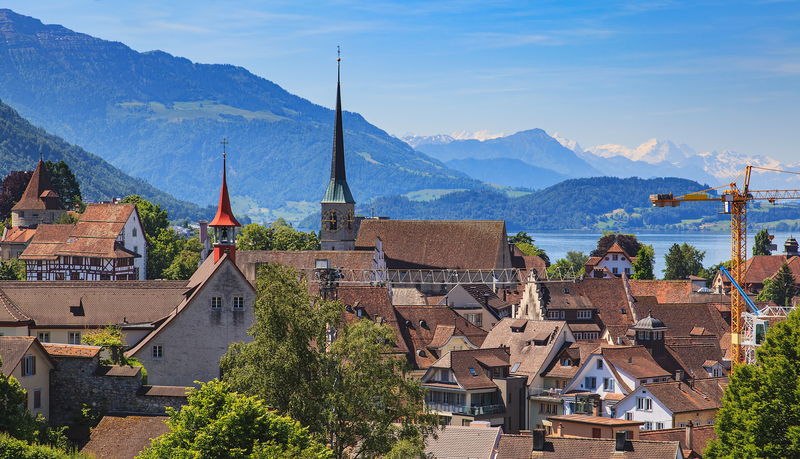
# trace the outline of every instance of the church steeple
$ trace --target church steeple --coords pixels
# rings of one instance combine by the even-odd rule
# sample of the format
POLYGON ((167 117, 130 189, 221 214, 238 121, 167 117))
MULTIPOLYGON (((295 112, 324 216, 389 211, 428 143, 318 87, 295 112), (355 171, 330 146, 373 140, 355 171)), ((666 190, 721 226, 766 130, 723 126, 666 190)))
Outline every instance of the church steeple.
POLYGON ((230 258, 235 262, 236 247, 235 232, 235 228, 241 226, 234 216, 230 203, 226 179, 226 155, 225 148, 228 143, 225 138, 221 143, 223 146, 223 178, 220 199, 216 216, 208 226, 215 229, 214 260, 215 264, 224 253, 228 253, 230 258))
POLYGON ((358 223, 354 213, 354 206, 355 202, 346 180, 342 117, 341 98, 340 65, 341 59, 337 57, 337 91, 335 121, 330 181, 321 202, 321 225, 322 229, 321 244, 322 250, 354 250, 358 223))

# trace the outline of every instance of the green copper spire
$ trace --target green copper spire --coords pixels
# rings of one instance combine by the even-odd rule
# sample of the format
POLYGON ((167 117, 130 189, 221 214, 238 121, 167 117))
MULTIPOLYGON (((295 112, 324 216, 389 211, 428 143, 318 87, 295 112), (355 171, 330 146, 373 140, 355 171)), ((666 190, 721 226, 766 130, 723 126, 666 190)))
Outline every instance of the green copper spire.
MULTIPOLYGON (((343 135, 340 84, 340 66, 337 70, 337 93, 335 122, 334 137, 332 157, 331 176, 329 184, 322 201, 324 203, 355 203, 346 180, 343 135)), ((341 59, 337 58, 339 64, 341 59)))

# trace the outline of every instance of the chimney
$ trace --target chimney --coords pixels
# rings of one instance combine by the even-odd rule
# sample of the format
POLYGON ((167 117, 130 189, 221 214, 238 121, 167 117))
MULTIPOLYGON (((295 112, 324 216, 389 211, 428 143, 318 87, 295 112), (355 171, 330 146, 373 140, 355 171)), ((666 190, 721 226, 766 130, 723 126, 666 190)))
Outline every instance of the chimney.
POLYGON ((532 451, 543 451, 544 447, 545 439, 545 430, 541 429, 531 430, 532 442, 532 451))
POLYGON ((201 244, 205 244, 205 240, 207 239, 208 235, 208 221, 206 220, 201 220, 197 223, 199 223, 200 238, 200 242, 201 244))
POLYGON ((559 423, 559 429, 558 427, 559 432, 559 436, 562 437, 564 436, 563 427, 563 423, 559 423))
POLYGON ((677 381, 681 381, 683 377, 683 371, 681 370, 676 370, 675 375, 676 382, 677 381))
POLYGON ((686 443, 685 448, 691 450, 693 449, 692 445, 693 441, 693 427, 692 422, 687 422, 686 426, 685 437, 685 441, 686 443))
POLYGON ((593 393, 588 396, 591 401, 592 407, 592 415, 596 417, 601 417, 602 415, 601 410, 602 402, 600 398, 600 394, 593 393))
POLYGON ((615 452, 621 452, 625 451, 626 441, 626 431, 617 431, 615 434, 615 452))

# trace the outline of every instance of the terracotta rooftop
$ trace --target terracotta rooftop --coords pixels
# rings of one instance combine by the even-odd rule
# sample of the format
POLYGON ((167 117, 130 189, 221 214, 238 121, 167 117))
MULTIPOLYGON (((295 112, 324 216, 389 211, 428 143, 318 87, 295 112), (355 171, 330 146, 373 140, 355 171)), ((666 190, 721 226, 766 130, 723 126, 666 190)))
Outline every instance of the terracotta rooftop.
POLYGON ((236 265, 245 275, 252 284, 257 276, 256 269, 259 264, 274 263, 293 267, 298 270, 314 270, 316 259, 329 259, 331 267, 350 269, 369 270, 373 269, 374 250, 342 251, 261 251, 239 250, 236 255, 236 265))
POLYGON ((689 302, 689 298, 693 291, 692 286, 692 282, 688 280, 642 280, 628 279, 631 294, 636 298, 644 296, 656 298, 658 303, 684 303, 689 302))
POLYGON ((36 232, 36 229, 32 228, 18 227, 12 227, 7 229, 3 242, 10 243, 23 244, 28 242, 33 236, 36 232))
POLYGON ((509 351, 509 362, 512 367, 520 363, 514 374, 528 376, 527 384, 531 384, 536 376, 544 370, 543 366, 555 343, 558 335, 566 327, 566 322, 560 321, 539 321, 504 318, 491 330, 481 346, 484 349, 497 348, 501 346, 507 346, 509 351))
POLYGON ((57 344, 47 343, 42 343, 42 345, 51 357, 67 357, 92 358, 99 354, 102 347, 98 346, 80 345, 57 344))
POLYGON ((511 304, 504 301, 497 295, 489 285, 483 284, 460 284, 454 288, 462 287, 479 305, 484 306, 486 302, 485 295, 488 294, 488 306, 492 309, 491 313, 498 315, 503 311, 510 310, 511 304))
POLYGON ((701 426, 692 427, 692 445, 686 445, 686 428, 680 428, 656 430, 640 431, 639 436, 640 440, 657 441, 665 441, 680 442, 684 451, 684 456, 688 458, 690 452, 694 452, 695 457, 702 457, 702 453, 705 449, 711 440, 716 440, 717 438, 713 425, 705 425, 701 426))
POLYGON ((551 421, 571 422, 587 424, 620 427, 631 426, 638 426, 645 423, 642 421, 638 421, 596 416, 591 416, 579 414, 571 414, 569 415, 558 415, 548 416, 547 419, 551 421))
POLYGON ((20 323, 31 322, 32 318, 27 315, 12 302, 1 289, 0 292, 0 323, 20 323))
POLYGON ((671 376, 670 373, 663 369, 653 358, 644 346, 632 346, 630 347, 615 347, 603 348, 601 351, 603 358, 617 369, 626 372, 636 379, 671 376))
POLYGON ((684 382, 671 381, 671 382, 649 383, 642 386, 648 390, 673 413, 681 413, 721 408, 723 392, 729 381, 727 377, 713 378, 695 381, 692 387, 684 382))
POLYGON ((378 236, 382 240, 386 264, 389 269, 423 269, 427 268, 450 269, 490 269, 511 267, 511 255, 504 221, 462 220, 458 221, 414 220, 375 220, 367 219, 362 221, 356 243, 357 248, 365 249, 374 247, 378 236))
POLYGON ((550 282, 541 284, 543 304, 549 310, 576 309, 596 309, 599 322, 603 327, 616 326, 628 326, 634 324, 634 317, 629 305, 627 292, 623 279, 619 278, 598 279, 586 277, 580 282, 567 281, 559 282, 550 282))
POLYGON ((635 440, 626 441, 625 448, 622 452, 615 452, 616 440, 610 439, 576 438, 547 436, 545 440, 543 451, 532 452, 532 437, 519 435, 505 435, 501 437, 498 449, 497 459, 529 459, 533 458, 554 459, 656 459, 677 459, 680 446, 679 442, 670 442, 635 440))
POLYGON ((441 356, 431 351, 428 347, 433 340, 439 325, 455 325, 455 334, 464 337, 476 347, 480 347, 486 337, 487 332, 469 322, 463 317, 445 305, 395 305, 402 334, 412 357, 411 364, 412 368, 418 370, 425 370, 441 356))
POLYGON ((368 287, 340 286, 337 290, 338 299, 348 308, 342 314, 342 320, 344 324, 351 324, 364 319, 376 321, 380 318, 381 323, 391 327, 395 332, 395 340, 394 351, 405 356, 409 353, 409 349, 402 335, 396 310, 392 306, 387 288, 383 287, 368 287), (362 316, 359 315, 360 308, 362 316))
POLYGON ((726 332, 730 331, 730 327, 714 306, 710 306, 706 303, 682 303, 674 304, 653 302, 651 298, 642 298, 641 301, 637 301, 635 305, 640 317, 644 316, 642 312, 650 311, 653 317, 662 321, 669 329, 664 332, 666 337, 689 336, 697 335, 706 333, 721 336, 726 332))
POLYGON ((437 432, 437 438, 427 437, 425 444, 425 453, 439 459, 487 459, 492 458, 502 431, 502 427, 454 426, 445 427, 437 432))
POLYGON ((561 349, 542 373, 542 377, 568 379, 572 379, 578 372, 582 364, 598 347, 596 343, 581 341, 579 342, 565 342, 561 349), (565 359, 569 359, 570 365, 566 366, 562 365, 565 359))
POLYGON ((150 445, 153 439, 170 432, 166 422, 169 418, 165 416, 114 416, 106 415, 92 431, 89 442, 81 449, 81 453, 90 454, 99 459, 132 459, 138 456, 145 448, 150 445))
POLYGON ((188 397, 188 393, 194 389, 190 387, 172 386, 154 386, 149 385, 140 387, 137 391, 137 395, 142 396, 158 396, 181 397, 188 397))
POLYGON ((585 263, 586 271, 588 272, 590 268, 595 266, 605 257, 610 254, 620 254, 627 258, 633 264, 636 260, 636 253, 632 256, 626 253, 624 249, 617 243, 615 242, 606 252, 603 256, 595 257, 590 257, 589 260, 585 263))
MULTIPOLYGON (((745 264, 745 279, 746 284, 751 284, 762 285, 764 279, 773 277, 777 272, 782 264, 788 261, 789 266, 793 273, 799 273, 800 273, 800 257, 793 257, 787 260, 787 257, 782 255, 759 255, 748 258, 745 264)), ((730 284, 729 280, 723 276, 723 283, 730 284)), ((796 280, 799 276, 795 274, 796 280)))
POLYGON ((509 367, 509 356, 503 348, 486 349, 454 350, 432 364, 430 368, 449 368, 453 371, 456 380, 460 386, 467 390, 484 389, 497 387, 495 383, 488 377, 485 371, 496 367, 509 367))
POLYGON ((703 379, 711 377, 703 367, 708 361, 722 362, 724 358, 724 351, 720 348, 718 340, 709 340, 706 342, 700 343, 696 342, 692 343, 680 344, 673 343, 665 346, 666 351, 664 355, 660 356, 657 360, 662 368, 674 375, 677 370, 682 370, 686 378, 703 379))
POLYGON ((12 209, 13 211, 36 210, 65 210, 58 197, 58 195, 52 192, 53 188, 50 177, 44 162, 40 159, 34 171, 30 181, 19 201, 12 209))

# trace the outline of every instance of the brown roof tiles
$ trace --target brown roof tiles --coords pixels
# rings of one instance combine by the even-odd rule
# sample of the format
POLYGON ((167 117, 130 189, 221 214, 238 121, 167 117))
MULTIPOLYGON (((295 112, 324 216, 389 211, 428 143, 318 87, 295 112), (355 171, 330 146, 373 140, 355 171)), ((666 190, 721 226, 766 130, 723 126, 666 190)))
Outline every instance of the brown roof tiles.
POLYGON ((491 330, 481 346, 484 349, 497 348, 501 346, 507 346, 510 354, 509 361, 512 366, 521 363, 514 373, 518 375, 524 375, 528 377, 527 384, 531 384, 538 373, 542 371, 546 360, 556 342, 556 338, 563 329, 566 323, 562 321, 540 321, 528 320, 523 322, 519 319, 504 318, 491 330))
POLYGON ((615 440, 611 439, 577 438, 548 436, 545 440, 543 452, 532 452, 532 436, 508 435, 503 434, 499 443, 497 459, 529 459, 533 458, 554 459, 607 459, 611 458, 620 459, 673 459, 678 457, 678 450, 681 445, 677 442, 669 442, 634 440, 626 441, 625 450, 621 452, 615 452, 615 440))
POLYGON ((89 442, 81 449, 82 453, 93 455, 99 459, 132 459, 139 455, 146 447, 150 446, 153 439, 170 432, 166 422, 169 418, 165 416, 114 416, 106 415, 92 431, 89 442))
POLYGON ((604 359, 610 363, 617 369, 625 372, 629 374, 634 378, 638 379, 670 376, 670 373, 663 369, 643 346, 632 346, 630 347, 610 347, 602 348, 601 352, 604 359))
POLYGON ((448 368, 452 370, 456 380, 461 387, 466 390, 484 389, 497 387, 484 370, 488 370, 492 368, 509 366, 509 354, 502 348, 486 349, 454 350, 432 364, 430 368, 448 368))
POLYGON ((88 358, 92 358, 98 355, 102 347, 98 346, 80 345, 57 344, 45 343, 41 344, 51 357, 67 357, 88 358))
POLYGON ((36 210, 65 210, 56 193, 52 192, 53 186, 48 172, 44 162, 40 159, 30 181, 24 192, 22 197, 12 209, 13 211, 36 210))

